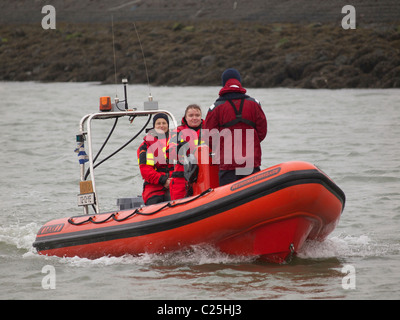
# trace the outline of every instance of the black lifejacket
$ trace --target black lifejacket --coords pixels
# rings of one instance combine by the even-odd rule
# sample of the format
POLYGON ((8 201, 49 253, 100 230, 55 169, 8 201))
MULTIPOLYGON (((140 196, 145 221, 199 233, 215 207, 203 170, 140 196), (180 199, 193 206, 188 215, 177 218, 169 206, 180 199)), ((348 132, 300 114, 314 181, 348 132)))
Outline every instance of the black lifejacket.
POLYGON ((221 125, 221 126, 226 128, 229 127, 233 126, 240 122, 244 123, 254 128, 256 128, 256 124, 253 122, 249 120, 242 117, 243 108, 245 100, 245 98, 242 98, 240 104, 239 110, 237 110, 235 105, 231 99, 225 100, 228 102, 229 102, 233 109, 235 113, 236 117, 235 119, 226 123, 221 125))

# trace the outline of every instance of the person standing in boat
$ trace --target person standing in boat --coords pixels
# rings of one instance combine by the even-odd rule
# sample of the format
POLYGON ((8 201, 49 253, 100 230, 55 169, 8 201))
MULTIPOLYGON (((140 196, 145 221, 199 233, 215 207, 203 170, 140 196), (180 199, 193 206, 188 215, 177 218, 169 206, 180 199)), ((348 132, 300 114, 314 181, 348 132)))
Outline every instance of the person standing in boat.
POLYGON ((194 152, 196 146, 201 144, 201 134, 204 121, 202 118, 202 112, 200 107, 196 104, 189 104, 186 109, 184 116, 182 119, 182 124, 179 126, 172 132, 168 151, 171 159, 173 157, 177 160, 174 166, 170 187, 171 200, 175 200, 183 198, 187 195, 188 187, 187 182, 184 176, 184 157, 185 157, 194 152))
POLYGON ((137 151, 137 154, 140 172, 144 180, 142 196, 145 204, 148 205, 171 200, 169 190, 171 178, 170 177, 170 173, 173 169, 173 165, 168 162, 166 149, 167 151, 169 136, 169 120, 167 114, 159 113, 153 117, 153 127, 144 138, 144 140, 137 151))
MULTIPOLYGON (((205 121, 204 128, 208 130, 210 138, 218 141, 219 148, 212 147, 213 151, 217 153, 217 157, 219 166, 219 178, 220 186, 231 183, 253 173, 260 171, 261 159, 261 147, 260 143, 265 139, 267 132, 267 120, 259 102, 246 94, 246 89, 242 87, 240 74, 236 69, 230 68, 224 71, 222 75, 222 84, 223 88, 219 91, 219 97, 208 111, 205 121)), ((208 142, 211 148, 211 141, 208 142)))

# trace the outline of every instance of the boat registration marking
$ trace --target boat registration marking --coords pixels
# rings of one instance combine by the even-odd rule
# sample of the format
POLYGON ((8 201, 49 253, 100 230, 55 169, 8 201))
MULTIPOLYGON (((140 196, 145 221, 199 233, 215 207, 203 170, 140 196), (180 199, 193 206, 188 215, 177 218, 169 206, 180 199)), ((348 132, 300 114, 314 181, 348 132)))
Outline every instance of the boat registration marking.
POLYGON ((55 233, 59 232, 63 229, 64 225, 64 223, 60 223, 62 224, 49 225, 41 227, 39 231, 38 230, 38 235, 42 235, 51 233, 55 233))
POLYGON ((89 193, 85 194, 79 194, 78 197, 78 206, 82 206, 95 204, 95 198, 94 193, 89 193))
POLYGON ((263 172, 253 175, 249 178, 240 180, 240 181, 236 183, 231 186, 231 191, 234 191, 241 188, 249 185, 258 181, 269 178, 276 175, 281 171, 281 167, 278 167, 273 169, 263 172))

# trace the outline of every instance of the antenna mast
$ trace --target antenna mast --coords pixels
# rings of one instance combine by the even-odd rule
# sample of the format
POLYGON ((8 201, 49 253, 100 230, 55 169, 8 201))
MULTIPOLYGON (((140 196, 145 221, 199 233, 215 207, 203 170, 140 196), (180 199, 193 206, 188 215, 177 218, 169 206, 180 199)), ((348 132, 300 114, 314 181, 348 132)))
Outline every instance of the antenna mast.
MULTIPOLYGON (((111 15, 112 29, 112 37, 113 51, 114 67, 114 71, 115 85, 117 85, 117 72, 116 61, 115 43, 114 26, 113 18, 113 14, 111 15)), ((116 87, 116 91, 115 96, 116 103, 119 101, 117 93, 117 86, 116 87)))
POLYGON ((152 94, 151 96, 150 85, 149 78, 146 61, 144 52, 139 35, 138 30, 137 30, 135 22, 133 22, 136 34, 138 39, 142 54, 143 58, 144 65, 146 74, 148 87, 149 95, 149 101, 152 101, 153 99, 152 94))

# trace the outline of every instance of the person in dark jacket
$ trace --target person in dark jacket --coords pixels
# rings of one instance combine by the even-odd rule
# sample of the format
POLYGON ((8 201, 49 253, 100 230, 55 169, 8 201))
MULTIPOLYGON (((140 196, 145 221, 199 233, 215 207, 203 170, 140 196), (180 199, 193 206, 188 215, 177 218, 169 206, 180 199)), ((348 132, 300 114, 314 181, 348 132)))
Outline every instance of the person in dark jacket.
POLYGON ((138 162, 141 174, 144 180, 143 191, 142 196, 145 204, 148 205, 171 200, 170 199, 169 188, 171 178, 170 177, 170 173, 173 169, 173 164, 169 164, 166 151, 168 146, 169 136, 169 120, 167 115, 158 112, 153 119, 153 128, 144 138, 144 140, 137 151, 138 162))
POLYGON ((235 69, 231 68, 224 71, 222 75, 222 88, 219 93, 219 97, 208 111, 205 121, 204 128, 209 130, 209 134, 213 142, 214 146, 209 142, 210 147, 218 154, 219 168, 219 177, 221 186, 233 182, 253 173, 260 171, 261 159, 262 152, 260 143, 265 139, 267 132, 267 120, 259 102, 246 94, 246 89, 242 87, 240 73, 235 69), (219 150, 215 150, 215 140, 218 139, 219 150))

